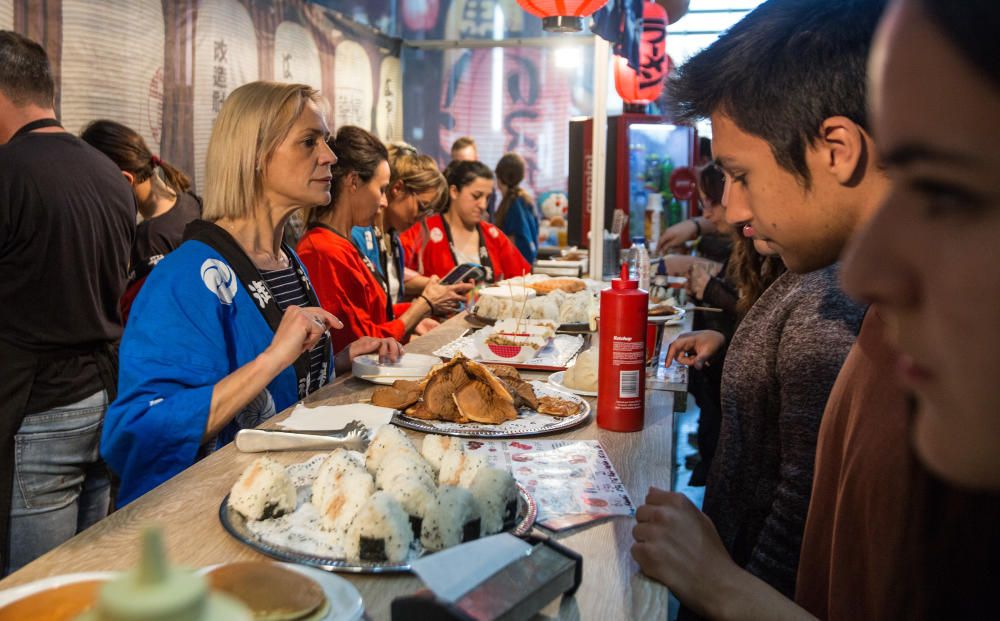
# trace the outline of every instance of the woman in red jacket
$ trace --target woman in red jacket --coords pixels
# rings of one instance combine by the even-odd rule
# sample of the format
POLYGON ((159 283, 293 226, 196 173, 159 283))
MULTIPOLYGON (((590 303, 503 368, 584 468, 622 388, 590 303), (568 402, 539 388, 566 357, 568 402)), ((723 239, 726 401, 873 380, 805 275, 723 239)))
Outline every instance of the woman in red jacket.
POLYGON ((374 135, 358 127, 344 125, 337 133, 331 146, 338 159, 331 169, 331 204, 310 210, 306 218, 309 228, 295 249, 307 270, 323 308, 337 316, 345 324, 343 329, 331 332, 334 348, 338 350, 361 336, 392 337, 402 342, 421 320, 437 310, 443 310, 463 298, 448 287, 433 282, 397 317, 388 293, 388 283, 376 266, 360 252, 350 239, 352 226, 372 226, 378 210, 386 206, 386 192, 390 178, 387 149, 374 135))
POLYGON ((406 266, 426 276, 444 276, 460 263, 473 263, 485 267, 487 282, 494 282, 530 273, 531 267, 508 237, 497 227, 484 221, 487 210, 487 199, 493 190, 494 175, 488 167, 477 161, 451 162, 445 172, 449 187, 449 204, 443 214, 430 216, 424 222, 414 225, 400 237, 406 252, 406 266))

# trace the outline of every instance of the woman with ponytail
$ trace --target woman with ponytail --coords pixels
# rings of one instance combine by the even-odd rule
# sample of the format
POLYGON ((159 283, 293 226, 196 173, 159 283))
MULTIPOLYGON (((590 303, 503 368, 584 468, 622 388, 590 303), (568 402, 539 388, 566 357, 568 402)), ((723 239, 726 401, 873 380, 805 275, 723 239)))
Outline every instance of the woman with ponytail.
POLYGON ((123 175, 132 187, 142 221, 138 224, 131 259, 131 273, 129 283, 120 303, 123 321, 127 321, 132 303, 153 267, 166 255, 181 244, 186 225, 201 216, 201 199, 192 193, 190 181, 184 173, 152 154, 142 137, 131 128, 111 120, 97 120, 89 124, 80 137, 110 158, 121 170, 123 175))
POLYGON ((539 228, 538 220, 535 214, 535 207, 531 198, 520 186, 525 176, 525 161, 519 154, 511 152, 502 156, 495 169, 497 184, 503 196, 494 218, 494 222, 514 243, 526 261, 533 264, 537 256, 537 243, 539 228))

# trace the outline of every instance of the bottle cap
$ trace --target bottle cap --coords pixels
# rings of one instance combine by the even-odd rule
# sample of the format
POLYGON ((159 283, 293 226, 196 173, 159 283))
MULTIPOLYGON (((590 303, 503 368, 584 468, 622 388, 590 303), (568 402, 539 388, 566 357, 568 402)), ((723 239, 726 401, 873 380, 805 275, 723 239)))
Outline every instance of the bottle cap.
POLYGON ((638 281, 629 279, 629 272, 627 263, 622 263, 620 275, 620 279, 613 279, 611 283, 613 290, 638 289, 638 281))
POLYGON ((631 238, 631 240, 633 245, 645 245, 645 241, 646 241, 644 236, 635 236, 631 238))

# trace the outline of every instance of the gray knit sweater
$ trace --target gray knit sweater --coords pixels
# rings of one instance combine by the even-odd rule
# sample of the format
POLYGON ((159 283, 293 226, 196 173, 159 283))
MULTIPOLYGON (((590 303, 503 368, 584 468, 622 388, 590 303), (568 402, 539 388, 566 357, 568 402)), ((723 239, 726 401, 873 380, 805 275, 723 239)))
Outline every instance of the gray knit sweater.
POLYGON ((788 596, 793 596, 800 548, 811 491, 818 430, 828 395, 860 327, 865 308, 849 299, 838 287, 836 265, 804 275, 786 272, 767 289, 741 322, 727 353, 723 373, 721 435, 708 480, 704 506, 735 562, 788 596))

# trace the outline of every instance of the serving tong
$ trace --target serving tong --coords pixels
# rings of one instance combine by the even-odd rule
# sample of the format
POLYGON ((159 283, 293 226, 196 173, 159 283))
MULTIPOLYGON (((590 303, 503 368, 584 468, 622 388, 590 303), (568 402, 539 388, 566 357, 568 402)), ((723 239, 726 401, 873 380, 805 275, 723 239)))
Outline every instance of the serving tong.
POLYGON ((361 421, 353 420, 343 428, 334 430, 250 429, 240 430, 236 435, 235 442, 237 449, 243 452, 259 452, 289 450, 327 450, 342 448, 358 451, 364 451, 370 443, 370 430, 361 421))

